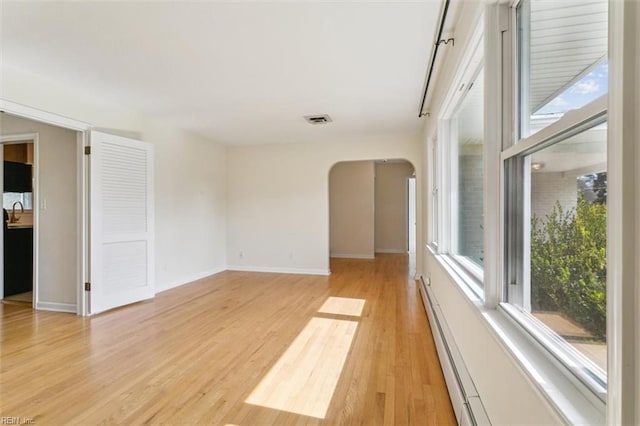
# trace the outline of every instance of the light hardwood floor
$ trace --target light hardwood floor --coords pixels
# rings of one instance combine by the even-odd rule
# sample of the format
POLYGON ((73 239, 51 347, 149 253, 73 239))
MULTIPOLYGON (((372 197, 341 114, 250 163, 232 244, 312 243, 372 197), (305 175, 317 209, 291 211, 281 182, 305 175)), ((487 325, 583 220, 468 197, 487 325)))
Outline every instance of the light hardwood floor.
POLYGON ((157 295, 155 299, 88 318, 65 314, 33 311, 21 304, 1 304, 0 415, 33 418, 36 424, 199 424, 232 425, 334 424, 439 425, 456 424, 416 283, 408 275, 406 255, 379 255, 376 260, 331 259, 331 277, 235 272, 226 272, 157 295), (266 400, 292 392, 281 410, 266 400), (319 407, 323 400, 328 400, 328 407, 319 407), (311 411, 296 408, 307 405, 311 411), (307 395, 317 391, 324 395, 307 395))

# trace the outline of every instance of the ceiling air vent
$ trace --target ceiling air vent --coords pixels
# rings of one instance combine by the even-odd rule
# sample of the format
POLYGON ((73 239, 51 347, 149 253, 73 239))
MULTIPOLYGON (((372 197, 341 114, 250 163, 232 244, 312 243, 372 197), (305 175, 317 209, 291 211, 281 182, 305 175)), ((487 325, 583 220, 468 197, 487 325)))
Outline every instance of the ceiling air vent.
POLYGON ((314 125, 325 124, 333 121, 332 120, 327 114, 322 114, 324 115, 316 115, 304 116, 304 119, 309 123, 314 125))

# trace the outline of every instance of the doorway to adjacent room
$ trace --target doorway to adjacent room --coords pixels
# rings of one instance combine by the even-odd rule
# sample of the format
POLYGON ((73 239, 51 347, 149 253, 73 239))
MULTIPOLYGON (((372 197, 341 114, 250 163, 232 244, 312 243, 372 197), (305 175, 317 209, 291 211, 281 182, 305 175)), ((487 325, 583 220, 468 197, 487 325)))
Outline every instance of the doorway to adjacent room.
POLYGON ((2 185, 3 220, 1 272, 0 283, 0 294, 5 301, 34 304, 34 272, 37 266, 35 253, 36 239, 37 235, 34 231, 34 201, 37 185, 35 170, 35 153, 38 134, 26 134, 0 137, 0 181, 2 185))
POLYGON ((330 239, 330 257, 339 258, 373 259, 378 254, 409 254, 409 263, 415 275, 417 230, 416 222, 417 214, 415 168, 410 162, 402 159, 377 160, 342 162, 335 164, 329 173, 330 239))

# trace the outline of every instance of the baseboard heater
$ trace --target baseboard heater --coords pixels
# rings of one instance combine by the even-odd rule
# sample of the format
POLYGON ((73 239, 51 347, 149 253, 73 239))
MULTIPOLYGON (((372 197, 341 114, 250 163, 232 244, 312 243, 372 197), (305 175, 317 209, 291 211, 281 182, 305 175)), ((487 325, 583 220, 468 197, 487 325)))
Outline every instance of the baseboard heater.
POLYGON ((421 277, 420 293, 430 322, 432 332, 443 372, 454 411, 459 425, 491 425, 490 421, 475 387, 453 338, 440 307, 430 286, 426 284, 424 278, 421 277))

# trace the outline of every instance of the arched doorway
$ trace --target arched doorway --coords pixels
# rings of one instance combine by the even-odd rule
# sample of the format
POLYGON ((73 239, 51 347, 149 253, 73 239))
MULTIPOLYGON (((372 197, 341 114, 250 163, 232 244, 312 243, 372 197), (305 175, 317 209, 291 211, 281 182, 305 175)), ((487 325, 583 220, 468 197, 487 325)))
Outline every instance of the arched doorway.
POLYGON ((411 252, 410 247, 413 243, 412 273, 415 273, 416 217, 415 168, 409 161, 401 159, 374 160, 341 162, 334 165, 329 174, 330 246, 330 258, 374 259, 377 254, 406 254, 411 252), (413 178, 413 185, 409 184, 413 178))

